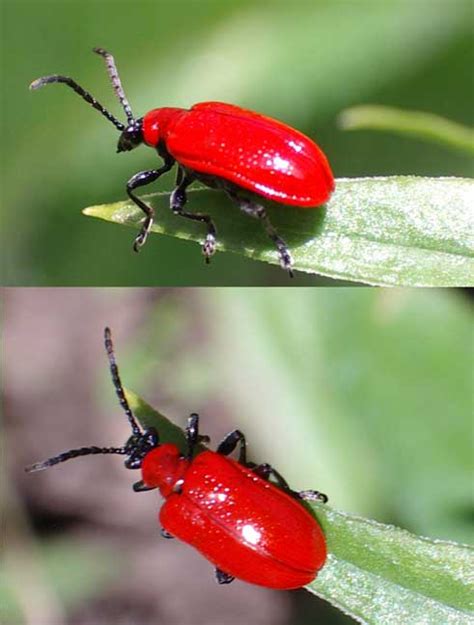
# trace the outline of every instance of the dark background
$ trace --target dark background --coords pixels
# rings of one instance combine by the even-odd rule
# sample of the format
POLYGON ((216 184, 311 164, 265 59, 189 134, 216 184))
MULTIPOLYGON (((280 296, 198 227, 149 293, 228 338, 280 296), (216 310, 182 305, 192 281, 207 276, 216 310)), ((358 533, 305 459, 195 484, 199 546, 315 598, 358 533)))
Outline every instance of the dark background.
MULTIPOLYGON (((83 207, 125 199, 124 182, 137 171, 155 166, 156 154, 144 148, 130 154, 115 155, 118 134, 108 122, 63 86, 52 86, 37 93, 27 91, 32 79, 53 72, 72 76, 121 117, 101 59, 91 53, 92 46, 103 46, 114 52, 128 97, 137 116, 158 106, 189 106, 198 101, 218 99, 249 107, 283 120, 315 138, 327 154, 337 177, 403 174, 466 176, 472 174, 472 160, 463 154, 413 139, 369 132, 345 133, 337 128, 337 116, 345 107, 362 103, 376 103, 434 112, 466 124, 472 123, 472 2, 455 0, 423 1, 381 0, 264 2, 254 0, 121 2, 110 1, 2 2, 2 140, 4 181, 2 187, 2 285, 217 285, 290 284, 283 271, 230 254, 218 254, 209 268, 204 265, 198 244, 155 235, 138 257, 130 250, 135 231, 82 216, 83 207)), ((299 275, 292 285, 331 284, 327 279, 299 275)), ((170 191, 173 178, 171 174, 155 187, 170 191)), ((224 197, 222 210, 235 210, 224 197)))
POLYGON ((37 474, 25 475, 24 466, 67 449, 87 445, 121 445, 130 434, 112 387, 102 341, 103 326, 111 325, 124 384, 182 427, 191 411, 200 412, 203 431, 216 443, 235 426, 247 434, 251 460, 271 462, 296 489, 316 488, 328 494, 333 508, 396 525, 424 536, 472 543, 472 320, 467 299, 460 291, 374 289, 41 289, 8 289, 4 294, 3 371, 6 478, 4 482, 3 526, 4 540, 0 587, 1 625, 310 625, 348 625, 352 621, 306 591, 276 592, 238 582, 221 588, 215 584, 211 565, 185 544, 161 539, 157 519, 160 499, 156 492, 135 494, 130 488, 138 475, 124 469, 120 457, 80 458, 37 474))

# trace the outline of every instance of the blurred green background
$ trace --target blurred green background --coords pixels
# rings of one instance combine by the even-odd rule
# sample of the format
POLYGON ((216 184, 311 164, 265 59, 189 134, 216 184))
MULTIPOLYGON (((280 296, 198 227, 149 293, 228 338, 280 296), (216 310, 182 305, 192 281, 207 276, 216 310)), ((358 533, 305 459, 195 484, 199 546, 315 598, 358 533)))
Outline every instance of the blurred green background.
MULTIPOLYGON (((89 51, 98 44, 111 50, 116 57, 126 91, 137 116, 162 105, 187 107, 198 101, 218 99, 255 109, 283 120, 315 138, 327 154, 338 177, 402 174, 471 176, 472 159, 442 147, 406 138, 367 132, 345 133, 337 129, 336 118, 341 109, 357 104, 376 103, 435 112, 466 124, 472 124, 472 4, 469 0, 421 1, 382 0, 263 2, 257 0, 129 2, 97 1, 30 2, 6 0, 1 4, 2 20, 2 239, 2 284, 14 285, 215 285, 290 284, 284 271, 229 254, 217 254, 210 267, 205 267, 197 244, 154 235, 139 257, 130 250, 134 231, 81 216, 83 207, 125 199, 124 183, 134 172, 152 167, 158 161, 151 150, 142 149, 130 154, 115 155, 117 134, 114 128, 70 91, 58 85, 33 94, 27 88, 32 79, 48 73, 64 73, 76 79, 116 113, 120 114, 101 60, 89 51)), ((292 285, 333 284, 327 279, 299 275, 292 285)), ((170 191, 173 179, 170 175, 155 187, 170 191)), ((222 210, 235 210, 224 197, 222 210)))
POLYGON ((255 625, 348 625, 352 621, 305 591, 275 592, 236 582, 225 588, 216 587, 209 564, 189 547, 160 538, 156 518, 160 500, 156 493, 135 494, 130 487, 137 477, 124 469, 119 458, 78 459, 39 474, 25 475, 23 466, 74 446, 119 444, 128 437, 128 426, 112 389, 101 336, 106 323, 113 328, 117 356, 124 384, 182 427, 191 411, 200 412, 203 431, 210 434, 214 445, 235 426, 247 433, 251 460, 271 462, 296 489, 315 488, 327 493, 334 508, 396 525, 424 536, 468 542, 473 541, 472 318, 468 297, 456 290, 323 289, 10 289, 5 295, 4 364, 6 455, 8 462, 4 571, 0 583, 9 593, 0 597, 5 625, 109 625, 115 623, 183 625, 251 623, 255 625))

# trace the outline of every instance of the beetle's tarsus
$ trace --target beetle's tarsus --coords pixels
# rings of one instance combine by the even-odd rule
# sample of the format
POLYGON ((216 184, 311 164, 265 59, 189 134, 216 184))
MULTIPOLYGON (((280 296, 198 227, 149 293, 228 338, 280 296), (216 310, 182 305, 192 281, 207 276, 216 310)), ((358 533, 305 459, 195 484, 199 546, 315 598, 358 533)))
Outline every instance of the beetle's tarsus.
POLYGON ((202 248, 202 251, 205 257, 206 264, 210 264, 210 257, 214 255, 216 250, 216 240, 214 234, 208 233, 202 248))
POLYGON ((282 268, 288 272, 290 278, 293 278, 294 276, 292 269, 293 265, 293 260, 291 254, 283 241, 280 238, 276 243, 278 251, 280 258, 280 264, 282 268))
POLYGON ((235 577, 227 573, 226 573, 218 568, 216 568, 215 571, 216 580, 219 584, 223 585, 224 584, 230 584, 235 578, 235 577))
POLYGON ((306 490, 297 492, 298 498, 309 501, 318 501, 323 503, 327 503, 328 499, 327 495, 318 491, 314 490, 306 490))
POLYGON ((226 191, 228 195, 238 206, 246 214, 256 219, 260 220, 268 236, 276 245, 279 257, 281 267, 289 272, 290 277, 293 277, 292 268, 293 264, 293 260, 286 243, 278 234, 269 219, 264 206, 261 205, 243 196, 237 191, 231 188, 227 188, 226 191))
POLYGON ((144 480, 136 481, 133 485, 133 491, 136 492, 144 492, 148 491, 153 490, 157 487, 153 486, 148 486, 142 481, 144 480))
POLYGON ((138 253, 146 242, 149 233, 152 225, 152 220, 146 220, 146 221, 140 232, 135 239, 133 244, 133 248, 134 252, 138 253))

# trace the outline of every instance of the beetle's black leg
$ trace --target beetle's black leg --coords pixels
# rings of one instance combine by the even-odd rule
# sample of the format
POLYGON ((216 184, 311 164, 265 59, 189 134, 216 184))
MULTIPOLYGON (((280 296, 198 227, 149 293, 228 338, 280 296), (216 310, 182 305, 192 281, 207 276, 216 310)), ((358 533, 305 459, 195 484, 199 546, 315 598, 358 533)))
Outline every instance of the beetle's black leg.
POLYGON ((261 221, 266 232, 269 237, 276 245, 279 254, 281 267, 289 272, 290 277, 293 277, 292 267, 293 261, 291 254, 284 240, 280 237, 271 223, 263 206, 241 196, 232 189, 225 189, 228 195, 239 207, 243 212, 261 221))
POLYGON ((126 186, 127 193, 131 200, 144 211, 146 217, 139 233, 134 242, 133 248, 135 252, 139 251, 146 241, 149 232, 153 223, 154 215, 154 209, 141 200, 133 191, 136 188, 147 185, 155 181, 163 174, 170 170, 174 164, 174 160, 169 156, 165 158, 165 163, 161 168, 157 169, 139 172, 130 178, 126 186))
POLYGON ((252 469, 255 473, 264 479, 268 480, 271 477, 273 477, 278 487, 296 498, 311 501, 319 501, 325 503, 328 501, 328 497, 323 493, 314 490, 298 491, 292 490, 287 482, 280 473, 269 464, 267 462, 256 466, 252 469))
POLYGON ((246 440, 244 434, 239 430, 234 430, 225 436, 217 448, 216 452, 223 455, 228 455, 234 451, 238 443, 240 443, 238 462, 243 465, 247 466, 246 453, 246 440))
POLYGON ((188 460, 192 460, 194 453, 196 445, 202 442, 207 443, 211 442, 209 436, 199 434, 199 415, 196 413, 192 413, 188 419, 188 423, 186 429, 186 436, 188 451, 187 456, 188 460))
POLYGON ((318 491, 314 490, 306 490, 297 492, 298 498, 309 501, 318 501, 323 503, 327 503, 328 499, 327 495, 318 491))
POLYGON ((156 487, 151 486, 147 486, 141 479, 140 481, 138 481, 133 484, 133 488, 134 492, 143 492, 155 489, 156 487))
POLYGON ((234 577, 226 573, 218 568, 215 568, 215 572, 216 580, 219 584, 228 584, 232 582, 235 578, 234 577))
POLYGON ((160 533, 163 538, 169 539, 173 539, 174 537, 173 535, 168 532, 163 528, 161 528, 160 533))
POLYGON ((255 473, 264 479, 268 480, 273 477, 277 485, 283 490, 289 492, 294 493, 287 482, 280 473, 269 464, 267 463, 262 463, 252 469, 255 473))
POLYGON ((210 216, 205 214, 185 212, 183 209, 187 201, 186 188, 194 181, 191 176, 184 174, 178 185, 174 190, 171 196, 170 207, 175 214, 192 220, 201 222, 207 224, 207 234, 202 249, 206 262, 209 263, 210 257, 214 254, 215 250, 217 230, 210 216))

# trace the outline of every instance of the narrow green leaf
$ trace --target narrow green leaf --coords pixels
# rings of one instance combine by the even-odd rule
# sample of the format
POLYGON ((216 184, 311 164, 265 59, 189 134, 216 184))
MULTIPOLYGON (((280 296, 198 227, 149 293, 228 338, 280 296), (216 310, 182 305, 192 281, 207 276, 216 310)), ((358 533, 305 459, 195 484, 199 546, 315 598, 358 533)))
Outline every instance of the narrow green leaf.
MULTIPOLYGON (((467 546, 455 543, 418 537, 404 530, 365 519, 338 512, 323 504, 310 504, 326 536, 329 554, 327 562, 316 578, 307 589, 328 601, 360 622, 375 625, 411 625, 425 624, 462 625, 474 622, 474 550, 467 546)), ((158 428, 162 442, 184 441, 182 431, 153 409, 136 395, 127 390, 127 396, 134 411, 143 426, 153 426, 158 428)))
MULTIPOLYGON (((380 178, 338 179, 336 190, 327 205, 314 210, 275 205, 268 206, 269 216, 280 234, 286 239, 294 258, 296 270, 377 285, 408 286, 470 286, 474 284, 474 231, 472 204, 474 185, 472 180, 456 178, 426 178, 406 176, 380 178)), ((255 221, 229 205, 221 193, 206 189, 197 189, 189 193, 192 210, 210 214, 219 229, 218 248, 279 265, 278 255, 272 243, 255 221)), ((169 209, 169 193, 158 193, 145 197, 157 211, 153 231, 203 243, 204 231, 202 225, 173 215, 169 209)), ((85 208, 84 214, 135 228, 142 222, 143 214, 132 202, 127 201, 85 208)))
POLYGON ((339 124, 343 130, 363 130, 367 129, 385 131, 413 136, 439 143, 451 148, 464 151, 470 154, 474 154, 474 130, 458 123, 435 114, 419 111, 404 110, 387 106, 375 105, 360 105, 344 110, 339 117, 339 124))
MULTIPOLYGON (((153 427, 158 431, 161 443, 174 443, 183 453, 187 452, 186 438, 183 430, 153 408, 131 390, 125 389, 126 396, 130 406, 135 416, 143 428, 153 427)), ((206 446, 199 444, 196 449, 204 450, 206 446)))
POLYGON ((182 429, 175 425, 168 419, 159 413, 132 391, 125 389, 126 396, 133 413, 143 428, 154 427, 159 433, 161 443, 174 443, 184 453, 186 449, 186 440, 182 429))
POLYGON ((474 550, 468 546, 449 542, 418 537, 398 528, 338 512, 326 506, 318 505, 315 511, 326 535, 330 556, 326 565, 308 589, 329 601, 361 622, 373 624, 427 624, 460 625, 474 622, 474 550))

